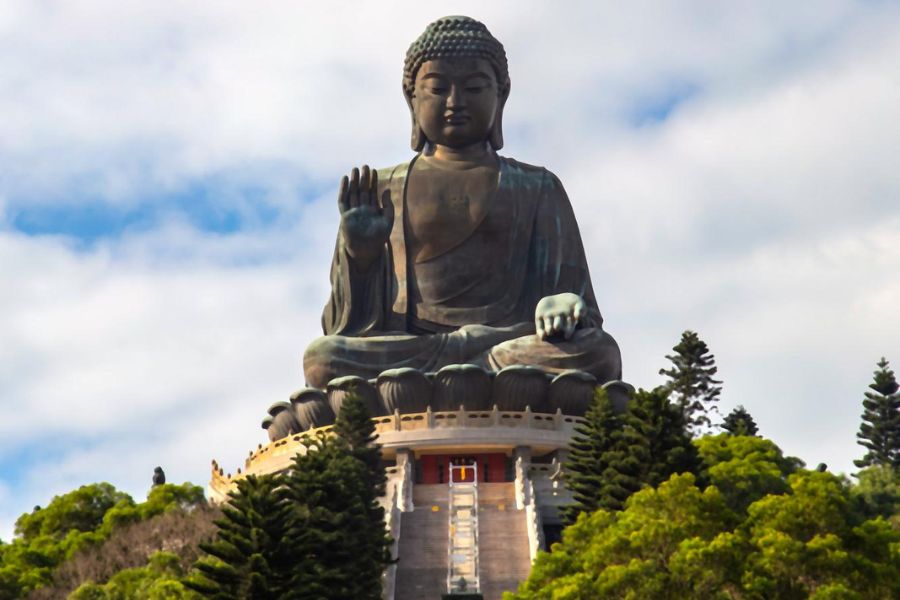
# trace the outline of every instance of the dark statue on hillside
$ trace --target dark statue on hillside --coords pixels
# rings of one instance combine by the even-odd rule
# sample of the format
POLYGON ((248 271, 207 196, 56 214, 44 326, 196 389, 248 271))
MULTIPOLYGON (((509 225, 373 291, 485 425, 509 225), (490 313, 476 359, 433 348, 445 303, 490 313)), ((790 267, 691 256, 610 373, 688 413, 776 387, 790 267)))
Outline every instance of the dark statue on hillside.
POLYGON ((331 271, 332 292, 322 319, 325 336, 314 341, 303 356, 307 385, 323 389, 334 377, 353 375, 371 379, 386 370, 409 367, 430 373, 450 364, 471 363, 493 372, 512 365, 530 365, 552 374, 574 369, 594 375, 600 383, 621 378, 621 357, 616 341, 604 330, 576 220, 562 184, 551 171, 496 154, 503 147, 502 114, 511 88, 504 48, 479 21, 459 16, 435 20, 409 48, 404 66, 403 89, 412 117, 411 147, 417 154, 410 162, 377 171, 364 166, 341 180, 338 201, 341 219, 331 271))
POLYGON ((152 483, 153 487, 165 484, 166 480, 165 474, 162 467, 158 466, 154 468, 154 473, 152 479, 152 483))

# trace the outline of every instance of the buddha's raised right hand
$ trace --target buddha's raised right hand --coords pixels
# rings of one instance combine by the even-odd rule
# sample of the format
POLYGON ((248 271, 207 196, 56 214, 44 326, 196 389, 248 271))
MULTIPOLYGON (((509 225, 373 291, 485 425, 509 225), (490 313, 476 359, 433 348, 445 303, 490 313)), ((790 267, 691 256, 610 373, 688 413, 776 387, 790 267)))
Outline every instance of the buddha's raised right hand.
POLYGON ((362 169, 354 168, 349 176, 344 176, 341 181, 338 200, 341 217, 341 232, 348 253, 360 269, 366 269, 379 257, 390 234, 393 222, 392 210, 386 210, 378 197, 377 172, 364 165, 362 169))

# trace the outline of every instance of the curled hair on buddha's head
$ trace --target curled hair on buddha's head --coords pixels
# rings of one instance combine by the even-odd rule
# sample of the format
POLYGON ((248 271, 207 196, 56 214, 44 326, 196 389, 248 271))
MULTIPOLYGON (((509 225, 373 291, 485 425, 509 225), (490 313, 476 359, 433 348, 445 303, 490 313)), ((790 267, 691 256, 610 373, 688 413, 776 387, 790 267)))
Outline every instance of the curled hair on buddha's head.
POLYGON ((510 87, 507 58, 503 45, 494 37, 483 23, 467 16, 447 16, 439 19, 429 24, 419 38, 410 45, 405 58, 403 78, 403 91, 409 105, 412 118, 412 130, 411 147, 417 152, 423 149, 425 142, 425 135, 416 120, 412 104, 416 76, 421 66, 427 61, 440 58, 479 58, 487 60, 492 66, 497 80, 499 101, 498 106, 489 140, 493 149, 498 150, 503 147, 502 122, 502 112, 510 87))

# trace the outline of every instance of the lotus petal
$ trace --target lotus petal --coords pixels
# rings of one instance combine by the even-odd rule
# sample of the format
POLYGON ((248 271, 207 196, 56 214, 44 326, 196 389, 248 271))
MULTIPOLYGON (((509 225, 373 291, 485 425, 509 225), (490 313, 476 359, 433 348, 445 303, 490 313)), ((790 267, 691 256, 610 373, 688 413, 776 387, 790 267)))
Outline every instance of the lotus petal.
POLYGON ((635 390, 634 386, 625 382, 616 380, 604 383, 602 387, 605 389, 614 409, 619 413, 624 413, 626 410, 631 397, 635 390))
POLYGON ((569 370, 557 375, 550 384, 549 396, 550 408, 554 411, 559 408, 563 414, 573 416, 584 416, 591 404, 597 383, 597 379, 591 374, 576 370, 569 370))
POLYGON ((349 394, 355 393, 361 398, 371 417, 383 416, 387 414, 380 401, 375 387, 366 380, 357 376, 345 376, 333 379, 327 384, 327 390, 328 402, 335 416, 339 415, 341 406, 349 394))
POLYGON ((409 367, 384 371, 378 376, 376 384, 383 407, 387 414, 393 414, 396 409, 401 414, 425 412, 432 395, 432 384, 423 372, 409 367))
POLYGON ((276 402, 270 406, 268 413, 272 418, 272 422, 268 429, 270 440, 277 440, 300 431, 300 426, 295 418, 292 410, 291 404, 287 402, 276 402))
POLYGON ((534 412, 551 412, 548 400, 548 392, 549 382, 546 373, 540 369, 530 366, 514 365, 505 368, 498 372, 494 379, 493 386, 493 402, 500 411, 524 411, 527 405, 534 412))
POLYGON ((432 411, 454 411, 459 409, 460 405, 464 405, 467 410, 489 410, 491 406, 491 377, 485 370, 478 366, 469 364, 447 365, 434 375, 434 391, 432 399, 432 411))
POLYGON ((305 388, 292 394, 290 399, 295 417, 299 424, 302 431, 333 424, 335 416, 325 392, 312 388, 305 388))

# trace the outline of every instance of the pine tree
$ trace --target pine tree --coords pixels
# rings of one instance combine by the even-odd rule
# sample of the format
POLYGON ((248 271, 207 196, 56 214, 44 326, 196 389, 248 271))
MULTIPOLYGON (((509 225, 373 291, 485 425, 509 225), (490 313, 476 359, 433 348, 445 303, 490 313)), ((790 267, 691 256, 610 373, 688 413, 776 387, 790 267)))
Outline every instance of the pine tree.
POLYGON ((563 509, 563 516, 567 523, 573 523, 581 512, 592 512, 600 508, 611 510, 622 510, 626 498, 641 488, 641 472, 647 456, 647 440, 643 438, 635 426, 631 413, 617 414, 604 389, 598 389, 583 422, 575 428, 566 465, 566 484, 574 497, 574 504, 563 509))
POLYGON ((874 373, 874 381, 869 386, 871 391, 864 393, 862 421, 857 437, 859 443, 868 450, 862 459, 854 461, 857 467, 884 466, 900 467, 900 394, 898 394, 898 384, 894 373, 889 367, 889 363, 883 356, 877 364, 878 368, 874 373))
POLYGON ((632 397, 630 407, 635 423, 642 437, 647 443, 647 450, 641 473, 641 482, 655 488, 674 474, 689 472, 697 475, 700 471, 700 461, 697 450, 693 443, 681 410, 670 402, 668 390, 664 387, 658 387, 650 391, 639 389, 632 397))
POLYGON ((333 432, 340 438, 344 440, 349 448, 352 456, 363 462, 368 471, 367 480, 375 497, 383 496, 385 492, 386 480, 385 470, 381 462, 381 447, 376 443, 375 426, 365 405, 360 396, 351 393, 344 401, 333 428, 333 432))
POLYGON ((369 481, 370 475, 365 464, 352 455, 348 446, 340 437, 320 438, 308 440, 306 454, 298 454, 286 477, 286 494, 293 506, 292 525, 288 533, 295 566, 286 599, 295 600, 317 600, 323 598, 338 600, 379 600, 382 594, 381 581, 383 570, 390 561, 390 540, 384 528, 384 512, 375 499, 369 481))
POLYGON ((668 377, 670 381, 665 385, 675 396, 675 403, 681 409, 689 428, 694 435, 698 435, 704 428, 712 425, 708 412, 718 412, 715 404, 721 391, 721 381, 713 378, 717 371, 714 357, 705 344, 694 331, 686 330, 682 335, 680 342, 672 350, 676 353, 665 357, 674 364, 670 369, 660 369, 659 373, 668 377))
POLYGON ((739 436, 756 436, 758 432, 758 428, 753 418, 747 410, 740 404, 726 416, 721 426, 723 430, 732 435, 739 436))
POLYGON ((249 476, 237 481, 237 489, 229 494, 230 500, 223 510, 223 517, 215 522, 219 528, 215 541, 199 545, 209 556, 195 563, 197 574, 184 582, 186 586, 198 592, 205 597, 220 600, 273 600, 282 598, 288 589, 287 584, 293 563, 293 559, 283 539, 287 531, 290 509, 279 490, 283 478, 275 475, 249 476))

